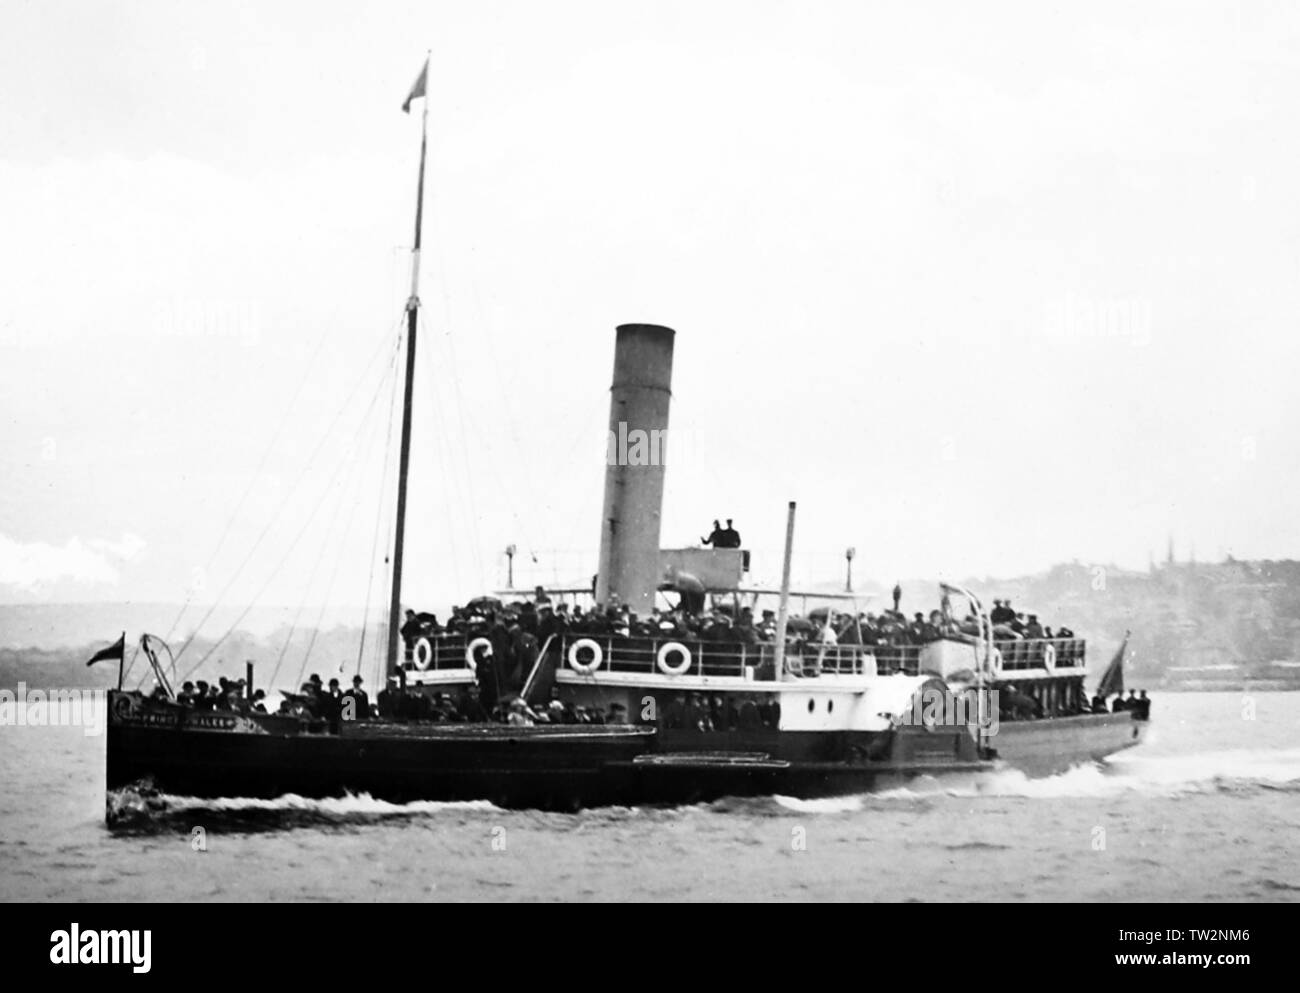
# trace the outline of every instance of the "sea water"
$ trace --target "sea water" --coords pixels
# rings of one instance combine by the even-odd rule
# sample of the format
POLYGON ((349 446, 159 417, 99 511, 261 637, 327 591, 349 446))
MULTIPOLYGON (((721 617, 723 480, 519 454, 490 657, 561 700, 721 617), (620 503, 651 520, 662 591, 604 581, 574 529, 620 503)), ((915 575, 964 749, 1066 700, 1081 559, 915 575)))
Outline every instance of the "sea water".
POLYGON ((736 799, 676 808, 606 808, 567 814, 501 810, 486 802, 389 804, 363 796, 326 800, 201 800, 171 796, 139 807, 122 830, 105 826, 104 737, 67 722, 0 724, 0 899, 11 900, 836 900, 1295 901, 1300 895, 1300 693, 1156 694, 1149 740, 1098 765, 1080 766, 1054 778, 1030 779, 1013 770, 922 780, 883 793, 809 801, 790 798, 736 799))

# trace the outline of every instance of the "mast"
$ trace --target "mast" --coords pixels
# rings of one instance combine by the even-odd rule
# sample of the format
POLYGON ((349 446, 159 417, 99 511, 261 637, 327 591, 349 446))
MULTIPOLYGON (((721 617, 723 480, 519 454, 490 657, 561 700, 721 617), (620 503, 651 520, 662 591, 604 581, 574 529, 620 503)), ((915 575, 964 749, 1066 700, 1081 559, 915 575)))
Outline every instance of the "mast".
POLYGON ((786 641, 788 630, 790 583, 796 506, 796 501, 790 501, 788 505, 787 523, 777 627, 775 638, 775 669, 774 680, 781 681, 784 677, 786 641))
POLYGON ((408 112, 411 99, 423 98, 422 133, 411 271, 411 292, 406 304, 407 330, 405 380, 400 448, 392 578, 387 641, 387 674, 400 669, 401 592, 406 505, 412 420, 412 410, 419 303, 418 290, 421 245, 423 195, 427 142, 428 103, 426 94, 429 59, 427 54, 424 67, 403 107, 404 112, 408 112))

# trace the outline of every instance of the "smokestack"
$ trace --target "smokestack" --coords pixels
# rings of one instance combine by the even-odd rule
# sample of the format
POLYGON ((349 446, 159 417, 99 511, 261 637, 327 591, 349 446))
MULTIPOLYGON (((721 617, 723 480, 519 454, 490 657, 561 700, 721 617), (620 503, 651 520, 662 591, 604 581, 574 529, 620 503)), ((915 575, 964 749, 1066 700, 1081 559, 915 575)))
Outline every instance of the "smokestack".
POLYGON ((628 324, 617 328, 611 399, 599 566, 596 589, 596 601, 608 605, 613 596, 642 616, 650 614, 660 577, 660 533, 673 351, 675 331, 658 325, 628 324))

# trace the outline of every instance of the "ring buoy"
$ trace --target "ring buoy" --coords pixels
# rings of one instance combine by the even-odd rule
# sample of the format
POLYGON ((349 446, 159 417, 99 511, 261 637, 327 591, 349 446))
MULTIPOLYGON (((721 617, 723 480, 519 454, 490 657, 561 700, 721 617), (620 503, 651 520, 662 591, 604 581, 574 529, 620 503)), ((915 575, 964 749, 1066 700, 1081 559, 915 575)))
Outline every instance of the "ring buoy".
POLYGON ((570 668, 580 675, 591 675, 603 664, 603 653, 598 643, 590 638, 581 638, 573 643, 568 650, 567 657, 570 668), (589 663, 583 663, 579 658, 580 649, 589 649, 593 657, 589 663))
POLYGON ((432 646, 427 638, 422 637, 417 640, 414 648, 413 657, 413 661, 416 669, 423 671, 428 669, 433 660, 434 655, 432 646))
POLYGON ((1048 643, 1044 649, 1044 666, 1049 673, 1055 671, 1056 665, 1056 650, 1054 644, 1048 643))
POLYGON ((493 648, 489 639, 480 636, 475 638, 468 643, 465 653, 465 660, 468 669, 477 669, 478 661, 476 654, 477 649, 481 647, 486 649, 485 658, 493 656, 493 648))
POLYGON ((662 644, 657 654, 657 666, 662 673, 669 676, 677 676, 682 675, 688 671, 693 661, 691 653, 687 647, 680 642, 673 641, 662 644), (675 667, 668 664, 667 657, 674 652, 679 652, 682 657, 681 663, 675 667))

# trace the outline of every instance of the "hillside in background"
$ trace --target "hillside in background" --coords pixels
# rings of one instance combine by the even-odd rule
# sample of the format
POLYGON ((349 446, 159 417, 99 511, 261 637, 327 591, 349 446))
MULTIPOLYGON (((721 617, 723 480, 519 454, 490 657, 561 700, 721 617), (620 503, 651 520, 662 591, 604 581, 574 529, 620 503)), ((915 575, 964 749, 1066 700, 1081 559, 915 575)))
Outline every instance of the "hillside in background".
MULTIPOLYGON (((256 686, 291 689, 298 686, 309 674, 317 673, 326 681, 337 677, 345 686, 358 671, 371 687, 379 678, 384 632, 376 627, 366 631, 363 652, 361 626, 339 625, 324 629, 282 627, 260 635, 238 630, 222 640, 197 638, 181 653, 186 640, 176 637, 170 643, 173 650, 181 654, 175 670, 180 682, 186 679, 214 681, 220 676, 235 678, 245 676, 245 662, 254 662, 256 686)), ((118 670, 116 662, 106 661, 87 667, 85 660, 114 639, 108 638, 76 647, 34 648, 0 648, 0 688, 15 688, 20 681, 32 688, 75 687, 82 688, 107 688, 116 685, 118 670)), ((137 652, 138 639, 128 632, 126 657, 129 673, 124 685, 134 687, 150 672, 145 655, 137 652)))
POLYGON ((1055 628, 1063 624, 1090 640, 1090 667, 1095 673, 1129 630, 1131 684, 1144 680, 1152 685, 1183 679, 1175 670, 1203 670, 1208 667, 1235 665, 1248 672, 1265 670, 1271 663, 1300 661, 1300 561, 1269 561, 1246 562, 1229 559, 1221 563, 1169 562, 1144 572, 1078 564, 1056 566, 1044 574, 1007 581, 969 581, 975 589, 1011 597, 1015 609, 1038 613, 1042 622, 1055 628))

